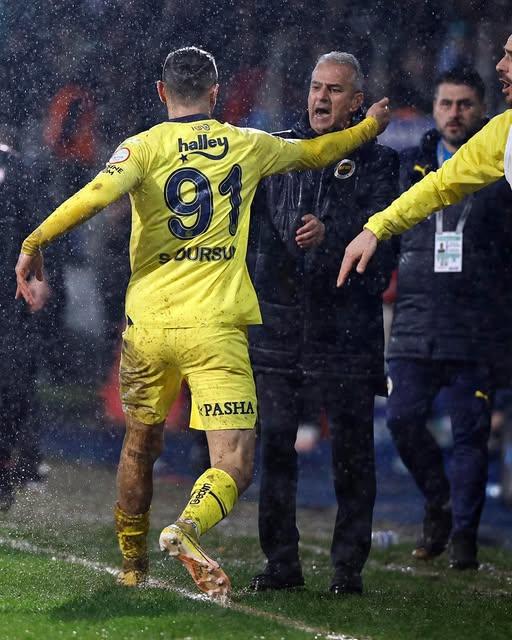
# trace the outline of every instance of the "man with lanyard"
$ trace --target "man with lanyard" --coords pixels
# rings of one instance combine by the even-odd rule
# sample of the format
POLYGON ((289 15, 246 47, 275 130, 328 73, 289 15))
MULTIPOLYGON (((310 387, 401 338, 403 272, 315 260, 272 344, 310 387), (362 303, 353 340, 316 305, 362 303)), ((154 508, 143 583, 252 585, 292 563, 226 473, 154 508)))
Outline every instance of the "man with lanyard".
MULTIPOLYGON (((419 147, 404 152, 402 173, 402 182, 407 189, 414 181, 415 172, 422 174, 425 169, 416 164, 413 169, 412 178, 407 185, 407 176, 403 175, 410 167, 407 161, 418 152, 429 155, 429 146, 437 139, 436 152, 437 168, 441 167, 445 161, 452 157, 457 148, 474 132, 472 128, 476 123, 478 127, 482 124, 484 89, 483 83, 477 75, 456 69, 440 76, 436 83, 436 92, 433 113, 437 128, 426 133, 419 147), (456 93, 459 99, 446 96, 446 92, 456 93), (477 99, 473 96, 467 97, 468 93, 477 94, 477 99), (475 86, 466 84, 475 81, 475 86)), ((434 250, 435 254, 434 269, 436 273, 462 271, 463 231, 474 200, 469 195, 459 215, 455 230, 449 231, 444 229, 444 210, 437 211, 435 218, 435 241, 434 250)))
MULTIPOLYGON (((477 194, 470 195, 463 202, 440 210, 403 235, 399 263, 397 300, 388 351, 389 395, 387 410, 388 425, 401 457, 425 498, 425 513, 422 536, 413 552, 415 558, 427 560, 442 553, 450 540, 450 566, 455 569, 477 568, 477 532, 485 496, 487 473, 487 442, 489 433, 492 392, 498 383, 496 364, 503 365, 503 342, 508 338, 502 308, 504 299, 510 298, 509 252, 512 205, 512 192, 503 178, 477 194), (446 401, 451 420, 454 444, 450 483, 444 471, 442 450, 425 426, 433 401, 443 387, 446 391, 446 401)), ((426 133, 418 147, 404 151, 401 161, 401 183, 404 191, 447 161, 484 123, 484 85, 478 74, 472 70, 456 69, 442 75, 436 82, 433 109, 436 128, 426 133)))

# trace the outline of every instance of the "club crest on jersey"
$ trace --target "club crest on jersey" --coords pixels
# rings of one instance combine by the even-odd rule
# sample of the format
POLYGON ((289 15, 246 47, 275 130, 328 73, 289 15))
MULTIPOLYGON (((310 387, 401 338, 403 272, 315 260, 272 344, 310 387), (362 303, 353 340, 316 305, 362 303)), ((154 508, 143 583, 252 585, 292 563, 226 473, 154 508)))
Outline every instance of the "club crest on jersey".
POLYGON ((350 178, 354 174, 356 167, 356 165, 354 161, 350 159, 342 159, 336 166, 334 172, 335 177, 341 180, 350 178))
POLYGON ((120 163, 126 161, 130 156, 130 150, 126 147, 119 147, 114 153, 111 157, 108 162, 110 164, 120 163))
POLYGON ((186 141, 182 137, 178 138, 178 151, 183 162, 187 161, 187 155, 197 154, 212 160, 218 160, 225 157, 229 149, 229 145, 227 137, 209 138, 207 134, 199 134, 195 139, 186 141))

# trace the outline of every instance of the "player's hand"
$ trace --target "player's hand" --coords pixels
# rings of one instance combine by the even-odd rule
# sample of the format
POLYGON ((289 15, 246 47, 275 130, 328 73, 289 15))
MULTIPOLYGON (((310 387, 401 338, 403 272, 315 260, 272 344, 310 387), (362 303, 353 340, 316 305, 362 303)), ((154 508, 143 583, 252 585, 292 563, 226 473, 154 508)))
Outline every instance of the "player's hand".
POLYGON ((366 113, 367 117, 372 116, 377 120, 379 127, 379 134, 383 132, 386 128, 390 121, 391 114, 389 106, 389 99, 386 97, 371 105, 371 106, 366 113))
POLYGON ((346 248, 337 281, 337 287, 343 286, 346 281, 349 274, 355 265, 357 265, 356 270, 360 274, 364 273, 368 263, 375 252, 378 242, 377 238, 369 229, 364 229, 361 233, 352 240, 346 248))
POLYGON ((311 214, 305 214, 301 219, 305 224, 299 228, 296 233, 296 244, 302 249, 306 249, 320 245, 324 239, 325 235, 325 225, 315 216, 311 214))
POLYGON ((36 278, 32 277, 28 282, 28 286, 30 290, 33 299, 33 303, 28 306, 31 313, 36 313, 44 308, 51 294, 51 290, 46 280, 40 281, 36 278))
POLYGON ((29 281, 31 276, 35 275, 36 279, 42 282, 44 278, 43 271, 43 257, 40 251, 37 254, 32 256, 22 253, 20 253, 15 269, 17 285, 15 299, 23 298, 31 307, 35 304, 34 296, 29 285, 29 281))

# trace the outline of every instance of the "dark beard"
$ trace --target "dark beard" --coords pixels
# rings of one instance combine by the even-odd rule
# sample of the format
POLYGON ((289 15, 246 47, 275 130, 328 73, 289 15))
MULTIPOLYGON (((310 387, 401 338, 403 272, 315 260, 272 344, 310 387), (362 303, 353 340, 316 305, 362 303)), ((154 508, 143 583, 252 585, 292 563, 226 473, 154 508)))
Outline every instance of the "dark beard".
POLYGON ((443 139, 453 146, 458 148, 464 144, 481 128, 482 124, 480 121, 479 123, 470 129, 463 133, 457 136, 448 136, 445 134, 442 135, 443 139))

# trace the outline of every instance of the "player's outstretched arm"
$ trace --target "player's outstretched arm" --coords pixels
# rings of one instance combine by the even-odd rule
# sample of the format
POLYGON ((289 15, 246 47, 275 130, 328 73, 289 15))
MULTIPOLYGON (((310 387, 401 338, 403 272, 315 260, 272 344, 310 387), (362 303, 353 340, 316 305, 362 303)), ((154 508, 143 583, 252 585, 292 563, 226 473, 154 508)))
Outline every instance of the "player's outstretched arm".
POLYGON ((91 218, 103 209, 137 187, 143 179, 148 158, 147 148, 143 139, 137 137, 125 140, 107 163, 106 168, 80 190, 62 204, 36 229, 24 240, 22 247, 22 253, 31 256, 35 255, 51 242, 91 218), (115 171, 115 163, 121 160, 117 157, 121 151, 123 155, 123 166, 122 171, 115 171))
POLYGON ((346 281, 351 271, 355 265, 358 273, 363 274, 377 247, 378 241, 376 236, 369 229, 364 229, 361 233, 352 240, 346 248, 337 281, 337 287, 341 287, 346 281))
POLYGON ((259 159, 262 178, 273 174, 286 172, 294 170, 319 169, 333 164, 348 155, 361 145, 372 140, 385 129, 390 120, 389 103, 388 99, 384 98, 370 107, 366 118, 358 124, 343 130, 326 134, 310 139, 288 139, 280 138, 261 132, 257 132, 259 159))
POLYGON ((127 191, 120 182, 111 181, 101 173, 93 179, 93 180, 63 203, 38 227, 24 240, 22 247, 22 253, 32 256, 36 255, 39 251, 53 241, 91 218, 104 208, 116 200, 127 191))
POLYGON ((435 172, 428 173, 422 180, 412 186, 384 210, 371 216, 365 227, 374 233, 378 240, 386 239, 392 235, 403 233, 436 211, 446 206, 458 203, 466 196, 500 179, 504 174, 504 163, 505 149, 512 122, 511 110, 492 119, 435 172))
POLYGON ((457 203, 466 196, 494 182, 503 176, 505 149, 512 121, 512 116, 509 111, 494 118, 455 153, 438 171, 427 174, 422 180, 411 187, 385 209, 371 216, 362 232, 347 246, 337 281, 338 288, 344 284, 352 268, 356 265, 358 273, 363 273, 377 246, 378 241, 406 231, 435 211, 445 206, 457 203))
POLYGON ((310 168, 315 169, 330 165, 353 152, 358 147, 374 138, 386 128, 390 119, 389 102, 388 98, 384 98, 371 106, 367 113, 367 117, 357 125, 340 131, 322 135, 315 138, 300 141, 304 152, 301 162, 301 168, 310 168))
POLYGON ((112 178, 100 172, 92 181, 62 204, 38 227, 27 237, 23 243, 15 270, 17 285, 15 299, 23 298, 31 307, 36 303, 29 285, 30 278, 34 276, 42 282, 44 278, 42 249, 54 240, 89 219, 129 190, 131 183, 112 178))

